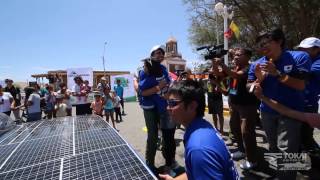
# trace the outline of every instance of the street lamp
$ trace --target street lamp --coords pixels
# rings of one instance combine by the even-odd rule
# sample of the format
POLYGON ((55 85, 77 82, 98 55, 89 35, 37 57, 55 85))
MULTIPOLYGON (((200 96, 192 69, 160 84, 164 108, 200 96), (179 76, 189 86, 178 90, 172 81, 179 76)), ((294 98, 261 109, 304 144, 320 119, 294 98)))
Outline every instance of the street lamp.
POLYGON ((105 64, 105 58, 104 57, 105 53, 105 49, 107 42, 105 42, 104 45, 103 53, 102 58, 103 63, 104 77, 106 78, 105 64))
MULTIPOLYGON (((228 19, 232 19, 233 15, 233 12, 229 13, 228 12, 228 7, 221 2, 220 2, 215 5, 214 9, 218 15, 222 16, 224 20, 224 33, 227 32, 228 28, 228 19)), ((224 49, 227 50, 228 50, 228 40, 226 36, 224 34, 224 49)), ((224 56, 224 62, 227 66, 228 65, 228 54, 224 56)))

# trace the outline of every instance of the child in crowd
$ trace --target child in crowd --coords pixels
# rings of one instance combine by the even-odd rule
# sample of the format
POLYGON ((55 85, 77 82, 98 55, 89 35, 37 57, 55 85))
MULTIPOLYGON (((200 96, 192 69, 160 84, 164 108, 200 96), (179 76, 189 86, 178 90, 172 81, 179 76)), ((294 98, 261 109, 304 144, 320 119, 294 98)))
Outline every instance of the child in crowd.
POLYGON ((56 97, 56 106, 55 104, 54 108, 56 115, 56 117, 64 117, 68 115, 67 110, 67 104, 63 101, 64 99, 64 95, 62 94, 58 94, 56 97))
POLYGON ((119 97, 115 91, 113 91, 114 103, 114 108, 116 116, 116 120, 117 122, 122 122, 122 118, 121 114, 120 105, 121 98, 119 97), (118 117, 119 115, 120 120, 121 121, 119 121, 118 117))
POLYGON ((60 83, 60 90, 57 91, 58 94, 62 94, 64 96, 63 101, 67 106, 67 116, 72 116, 72 108, 71 97, 70 97, 72 92, 70 91, 72 90, 67 89, 67 87, 65 83, 60 83))
POLYGON ((112 121, 113 128, 117 130, 115 124, 113 113, 114 113, 114 108, 113 104, 114 100, 113 96, 110 95, 110 89, 106 88, 104 91, 104 96, 103 101, 106 119, 106 120, 109 124, 109 117, 111 117, 111 121, 112 121))
POLYGON ((92 110, 92 114, 93 114, 103 117, 102 113, 103 111, 103 102, 102 102, 100 93, 97 93, 94 95, 95 101, 92 102, 90 107, 92 110))
POLYGON ((54 112, 54 108, 56 99, 55 98, 55 94, 53 88, 53 86, 51 85, 47 86, 46 88, 48 92, 49 93, 45 94, 45 100, 46 104, 45 109, 45 113, 47 114, 47 118, 50 119, 53 117, 55 117, 54 112))

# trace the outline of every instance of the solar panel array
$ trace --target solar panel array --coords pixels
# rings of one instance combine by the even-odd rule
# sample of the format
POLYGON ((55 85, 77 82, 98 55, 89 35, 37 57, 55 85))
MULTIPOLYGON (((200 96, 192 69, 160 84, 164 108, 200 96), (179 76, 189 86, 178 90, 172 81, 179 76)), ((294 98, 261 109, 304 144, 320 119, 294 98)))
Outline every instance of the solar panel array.
POLYGON ((125 179, 156 179, 155 177, 129 145, 112 127, 101 118, 96 116, 77 116, 32 122, 20 125, 0 137, 0 179, 98 179, 125 179))

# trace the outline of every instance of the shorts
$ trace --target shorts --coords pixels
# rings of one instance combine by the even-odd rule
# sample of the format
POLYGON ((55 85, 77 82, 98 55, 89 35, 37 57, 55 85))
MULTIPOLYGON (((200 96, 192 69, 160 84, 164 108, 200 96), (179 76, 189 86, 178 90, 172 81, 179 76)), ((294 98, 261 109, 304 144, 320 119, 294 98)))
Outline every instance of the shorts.
POLYGON ((222 114, 223 112, 223 101, 221 100, 216 101, 210 100, 212 101, 208 101, 208 106, 209 114, 222 114))
POLYGON ((105 109, 105 113, 113 113, 114 111, 114 109, 105 109))

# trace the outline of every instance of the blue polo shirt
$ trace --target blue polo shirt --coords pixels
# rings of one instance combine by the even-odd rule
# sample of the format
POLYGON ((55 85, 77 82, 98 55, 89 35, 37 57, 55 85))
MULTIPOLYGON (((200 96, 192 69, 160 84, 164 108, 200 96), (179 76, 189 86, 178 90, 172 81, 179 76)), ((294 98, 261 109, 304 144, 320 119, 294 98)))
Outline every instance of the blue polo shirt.
MULTIPOLYGON (((165 87, 157 94, 155 94, 148 96, 141 96, 141 99, 140 97, 141 102, 140 106, 145 109, 151 109, 152 105, 156 107, 157 111, 161 113, 166 112, 167 103, 165 99, 159 96, 164 94, 167 93, 168 89, 169 88, 165 87)), ((170 83, 170 79, 168 75, 168 73, 166 69, 163 65, 161 65, 162 71, 162 76, 158 77, 147 75, 142 69, 139 73, 139 91, 140 93, 144 90, 151 88, 159 84, 160 81, 165 80, 169 83, 170 83)))
MULTIPOLYGON (((288 107, 300 111, 304 111, 304 91, 300 91, 289 87, 280 82, 275 76, 268 75, 261 84, 263 90, 263 94, 267 97, 271 98, 288 107)), ((311 65, 311 61, 309 56, 307 53, 300 51, 290 51, 284 50, 278 60, 277 59, 274 63, 277 69, 283 73, 293 77, 302 79, 303 74, 305 75, 309 72, 311 65)), ((270 60, 266 57, 262 57, 253 63, 252 64, 249 70, 248 76, 248 80, 251 81, 257 80, 254 71, 257 64, 264 64, 270 60)), ((275 114, 279 114, 271 108, 269 106, 262 102, 260 106, 261 111, 270 113, 275 114)))
POLYGON ((118 86, 114 86, 114 90, 119 97, 122 98, 123 98, 123 94, 124 88, 120 85, 116 85, 118 86))
POLYGON ((216 130, 211 124, 202 118, 196 118, 191 122, 187 128, 184 137, 185 155, 186 172, 189 179, 221 179, 230 180, 239 179, 239 177, 233 162, 229 153, 226 146, 216 130))
POLYGON ((312 60, 313 62, 311 66, 309 79, 306 85, 305 94, 306 100, 305 98, 306 106, 311 107, 317 107, 318 105, 319 98, 320 92, 320 55, 316 57, 316 58, 312 60))

